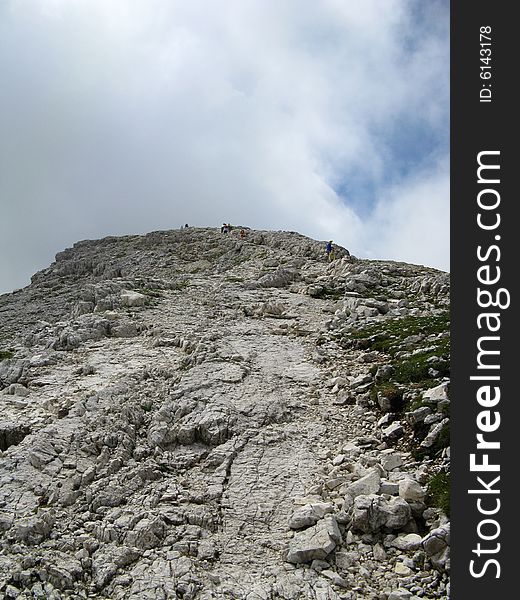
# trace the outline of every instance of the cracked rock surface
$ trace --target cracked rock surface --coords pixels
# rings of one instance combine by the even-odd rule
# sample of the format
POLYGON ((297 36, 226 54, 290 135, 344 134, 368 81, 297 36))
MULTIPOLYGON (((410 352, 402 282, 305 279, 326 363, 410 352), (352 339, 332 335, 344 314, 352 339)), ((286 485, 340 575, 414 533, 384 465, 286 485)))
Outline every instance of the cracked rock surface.
POLYGON ((31 285, 0 298, 0 598, 195 599, 334 599, 449 598, 449 518, 435 491, 449 475, 449 276, 444 272, 405 263, 359 260, 338 246, 333 263, 326 261, 324 244, 293 232, 247 231, 246 238, 206 227, 80 242, 57 255, 53 265, 33 276, 31 285))

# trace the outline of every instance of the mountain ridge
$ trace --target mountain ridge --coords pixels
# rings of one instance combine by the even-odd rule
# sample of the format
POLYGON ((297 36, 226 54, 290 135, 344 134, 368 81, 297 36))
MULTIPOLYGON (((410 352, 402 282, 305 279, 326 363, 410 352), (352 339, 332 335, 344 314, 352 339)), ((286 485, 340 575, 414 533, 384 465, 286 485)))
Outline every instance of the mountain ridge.
POLYGON ((449 581, 449 510, 433 492, 435 485, 446 495, 445 478, 449 476, 449 274, 432 268, 391 261, 368 261, 351 256, 347 249, 335 245, 335 260, 328 262, 324 243, 293 232, 234 230, 226 234, 212 228, 191 228, 82 241, 58 254, 53 264, 34 275, 26 288, 0 297, 0 407, 0 530, 0 592, 7 598, 361 598, 386 599, 447 597, 449 581))

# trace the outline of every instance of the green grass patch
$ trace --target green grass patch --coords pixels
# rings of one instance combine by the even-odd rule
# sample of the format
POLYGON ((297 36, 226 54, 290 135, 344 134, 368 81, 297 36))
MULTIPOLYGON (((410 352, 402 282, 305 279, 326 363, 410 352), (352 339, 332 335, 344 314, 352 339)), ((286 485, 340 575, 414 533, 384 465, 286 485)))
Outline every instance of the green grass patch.
POLYGON ((426 498, 426 502, 428 506, 439 508, 449 517, 450 515, 450 493, 451 489, 450 478, 450 473, 440 472, 432 476, 432 477, 428 483, 426 498))
POLYGON ((349 338, 355 341, 357 340, 366 342, 367 349, 380 351, 393 355, 402 349, 402 343, 409 336, 422 334, 426 336, 442 333, 449 330, 450 324, 450 316, 448 310, 440 315, 421 317, 415 317, 411 316, 395 319, 388 319, 361 329, 349 332, 349 338))
POLYGON ((431 386, 433 380, 450 375, 450 339, 445 337, 429 340, 425 339, 431 336, 436 336, 450 330, 450 313, 446 311, 439 315, 423 317, 408 317, 385 320, 351 332, 342 339, 345 345, 369 351, 375 350, 386 354, 395 359, 392 363, 392 374, 391 378, 395 383, 405 385, 413 385, 420 388, 431 386), (398 357, 398 353, 402 352, 404 340, 414 335, 421 335, 424 339, 406 348, 412 354, 402 357, 398 357), (438 372, 434 376, 430 370, 438 372), (421 351, 421 345, 426 348, 421 351), (436 356, 438 360, 431 360, 436 356))
POLYGON ((9 350, 5 351, 1 350, 3 351, 0 351, 0 361, 13 358, 14 354, 13 352, 9 350))
POLYGON ((397 361, 393 363, 393 379, 397 382, 403 384, 408 384, 415 383, 420 387, 429 386, 433 377, 430 373, 430 369, 436 370, 438 374, 435 378, 450 376, 450 343, 448 339, 443 339, 432 348, 423 352, 419 352, 409 357, 397 361), (432 361, 432 357, 437 357, 438 360, 432 361))

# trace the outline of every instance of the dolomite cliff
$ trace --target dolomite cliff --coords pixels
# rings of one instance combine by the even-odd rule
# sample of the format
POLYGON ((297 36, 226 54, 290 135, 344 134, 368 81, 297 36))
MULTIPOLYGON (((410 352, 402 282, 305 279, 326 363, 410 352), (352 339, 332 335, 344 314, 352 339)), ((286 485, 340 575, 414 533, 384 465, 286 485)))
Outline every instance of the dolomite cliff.
POLYGON ((449 371, 449 275, 434 269, 394 262, 359 260, 337 247, 334 262, 327 263, 323 244, 293 232, 248 231, 245 239, 208 228, 188 229, 81 242, 58 254, 52 266, 34 275, 30 286, 0 297, 0 598, 195 599, 358 599, 398 600, 449 597, 449 371))

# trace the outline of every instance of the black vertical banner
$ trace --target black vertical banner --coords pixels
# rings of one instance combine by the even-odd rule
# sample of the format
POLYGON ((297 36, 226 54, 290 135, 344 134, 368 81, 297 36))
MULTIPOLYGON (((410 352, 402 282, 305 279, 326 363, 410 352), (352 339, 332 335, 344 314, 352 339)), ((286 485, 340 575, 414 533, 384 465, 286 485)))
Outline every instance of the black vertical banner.
POLYGON ((517 407, 519 400, 518 321, 514 316, 518 303, 517 286, 520 231, 514 216, 519 193, 512 188, 519 179, 516 145, 519 117, 513 107, 517 57, 515 3, 506 1, 452 0, 451 7, 451 271, 452 293, 452 412, 451 457, 452 461, 451 598, 455 600, 497 599, 519 597, 517 557, 520 529, 516 512, 520 433, 517 407))

